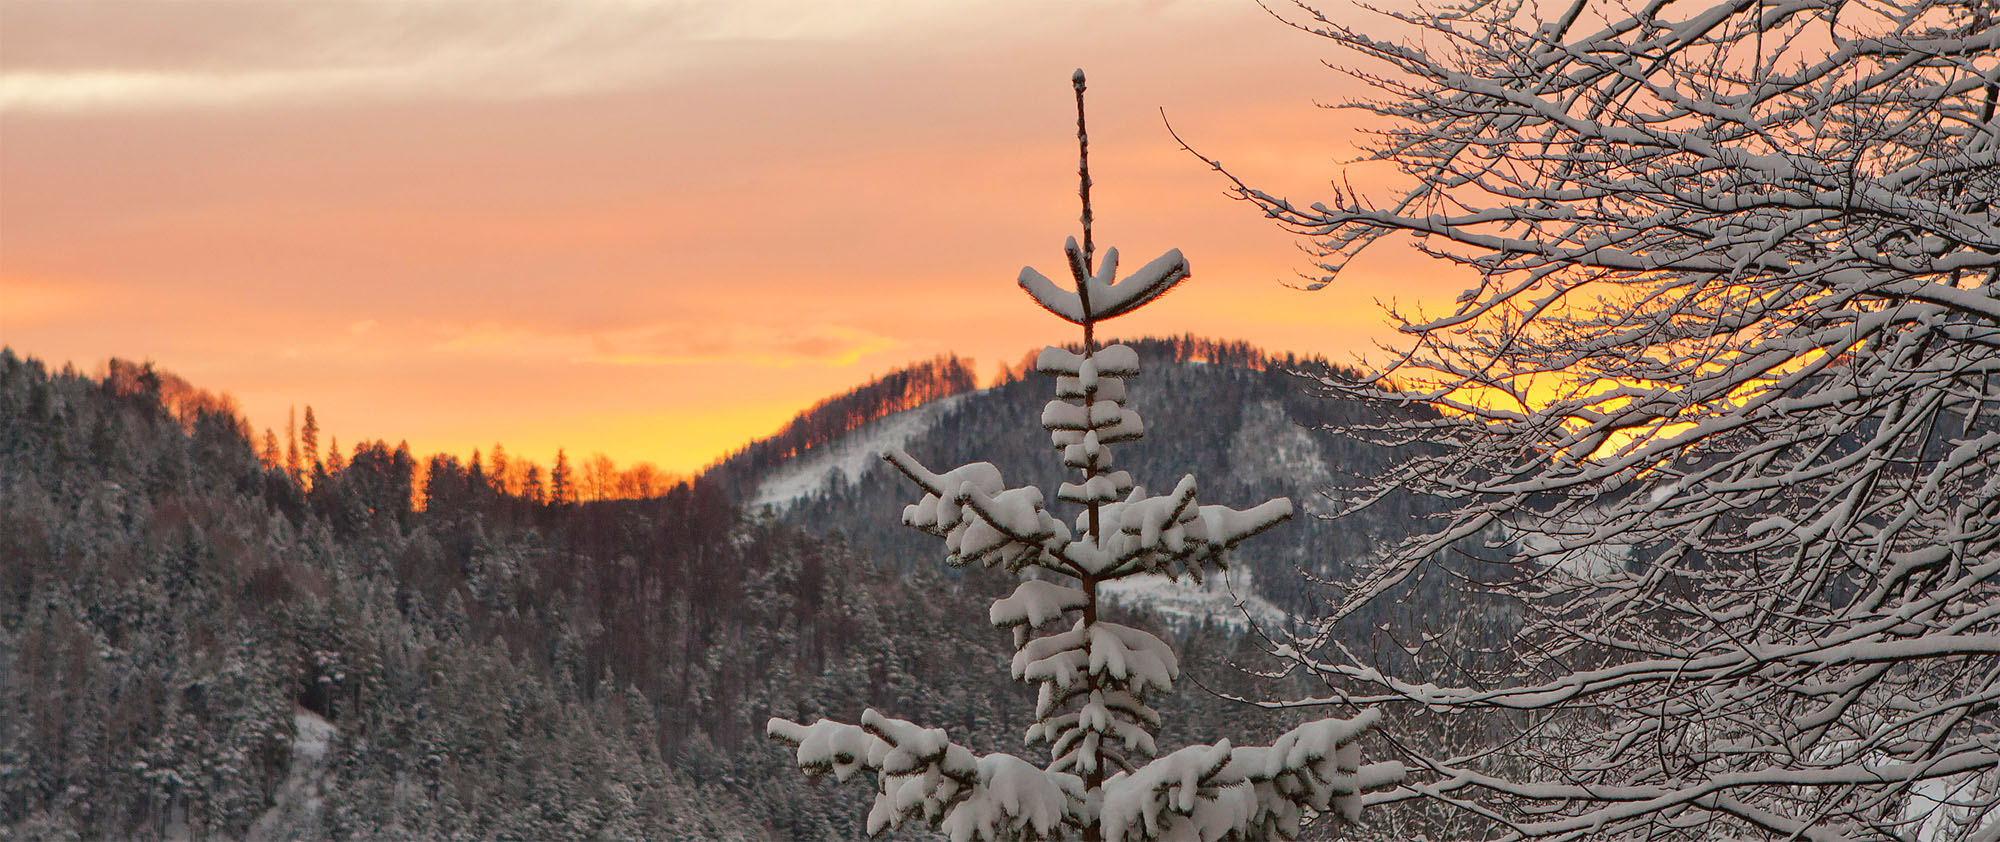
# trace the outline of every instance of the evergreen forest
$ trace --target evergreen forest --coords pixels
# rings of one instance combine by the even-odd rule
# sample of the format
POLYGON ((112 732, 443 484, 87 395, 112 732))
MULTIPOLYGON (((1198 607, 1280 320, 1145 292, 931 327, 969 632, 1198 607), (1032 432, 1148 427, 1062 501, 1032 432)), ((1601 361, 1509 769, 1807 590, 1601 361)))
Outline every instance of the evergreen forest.
MULTIPOLYGON (((530 498, 450 455, 424 459, 381 441, 360 443, 301 477, 266 456, 233 403, 150 366, 118 362, 97 377, 0 350, 0 838, 456 838, 849 839, 861 836, 864 792, 798 783, 783 749, 760 738, 768 717, 853 716, 869 705, 948 727, 981 750, 1009 749, 1026 723, 1028 691, 1007 676, 1008 640, 982 622, 1000 584, 973 571, 951 571, 831 523, 823 493, 792 517, 735 503, 750 475, 731 462, 649 498, 556 503, 530 498), (308 757, 300 721, 331 723, 330 747, 308 757)), ((1127 622, 1175 635, 1195 682, 1162 701, 1165 746, 1219 729, 1269 737, 1297 718, 1222 701, 1215 694, 1276 695, 1288 685, 1245 672, 1263 657, 1254 640, 1226 621, 1166 624, 1135 605, 1127 622)), ((912 402, 874 392, 969 387, 969 377, 922 367, 879 380, 826 410, 893 412, 912 402)), ((808 417, 794 427, 866 425, 808 417)))

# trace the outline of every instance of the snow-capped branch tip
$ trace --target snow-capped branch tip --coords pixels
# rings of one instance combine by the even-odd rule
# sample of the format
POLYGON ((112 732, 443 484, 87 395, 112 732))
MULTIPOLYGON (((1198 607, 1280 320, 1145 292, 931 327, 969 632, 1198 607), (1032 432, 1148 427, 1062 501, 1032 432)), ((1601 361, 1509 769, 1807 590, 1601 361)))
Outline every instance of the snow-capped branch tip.
MULTIPOLYGON (((1019 286, 1044 309, 1072 323, 1084 325, 1129 313, 1163 295, 1191 276, 1190 265, 1178 249, 1172 249, 1147 264, 1123 280, 1113 283, 1111 279, 1117 263, 1115 249, 1107 249, 1105 263, 1079 286, 1088 294, 1088 310, 1079 291, 1063 289, 1031 266, 1023 266, 1018 281, 1019 286)), ((1067 245, 1066 251, 1076 248, 1073 238, 1067 245)))
POLYGON ((879 457, 888 462, 908 479, 927 492, 942 498, 949 496, 950 492, 942 486, 941 477, 924 466, 899 448, 892 447, 879 452, 879 457))
POLYGON ((1011 596, 997 600, 992 604, 989 614, 990 620, 995 627, 1008 628, 1024 624, 1032 627, 1038 627, 1061 616, 1067 611, 1082 609, 1089 602, 1082 590, 1042 580, 1026 580, 1019 584, 1011 596))
POLYGON ((1237 510, 1221 505, 1202 505, 1199 510, 1209 534, 1211 541, 1230 547, 1273 527, 1291 518, 1295 511, 1293 503, 1289 498, 1274 498, 1247 510, 1237 510))
POLYGON ((1015 756, 1000 753, 978 756, 953 741, 940 729, 926 728, 885 716, 872 708, 865 710, 860 725, 820 719, 809 726, 775 717, 767 725, 768 736, 798 747, 796 763, 809 774, 831 773, 843 782, 864 770, 876 776, 877 792, 866 821, 870 836, 920 820, 943 832, 954 842, 996 842, 1003 839, 1046 839, 1057 835, 1064 826, 1074 824, 1086 798, 1082 780, 1073 775, 1042 770, 1015 756))
MULTIPOLYGON (((1121 343, 1100 347, 1091 358, 1098 376, 1130 377, 1139 375, 1141 371, 1137 351, 1130 346, 1121 343)), ((1034 370, 1038 373, 1055 376, 1080 377, 1084 356, 1058 347, 1050 346, 1044 348, 1037 356, 1034 370)))

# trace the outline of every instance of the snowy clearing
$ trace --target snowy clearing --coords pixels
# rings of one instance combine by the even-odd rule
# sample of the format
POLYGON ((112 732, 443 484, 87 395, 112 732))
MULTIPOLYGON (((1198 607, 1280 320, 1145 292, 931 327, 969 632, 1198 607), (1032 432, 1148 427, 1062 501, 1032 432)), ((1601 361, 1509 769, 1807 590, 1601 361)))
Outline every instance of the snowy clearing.
POLYGON ((327 720, 308 710, 301 708, 295 711, 296 733, 293 740, 291 760, 286 778, 275 795, 273 804, 250 829, 246 839, 253 840, 300 839, 312 834, 319 824, 319 814, 327 794, 329 771, 326 761, 336 727, 327 720))
POLYGON ((1204 582, 1178 581, 1154 573, 1101 583, 1098 590, 1108 599, 1123 605, 1148 608, 1163 620, 1179 629, 1191 626, 1205 619, 1236 631, 1248 630, 1250 622, 1267 629, 1283 628, 1288 616, 1275 605, 1255 594, 1247 568, 1239 566, 1229 571, 1211 574, 1204 582))

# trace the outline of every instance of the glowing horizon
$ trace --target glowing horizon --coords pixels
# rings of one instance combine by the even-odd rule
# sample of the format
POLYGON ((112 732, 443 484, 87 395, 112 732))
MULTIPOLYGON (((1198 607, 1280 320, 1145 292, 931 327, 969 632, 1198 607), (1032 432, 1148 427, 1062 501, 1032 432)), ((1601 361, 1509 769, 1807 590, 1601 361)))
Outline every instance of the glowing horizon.
POLYGON ((0 64, 0 343, 23 355, 89 370, 111 357, 153 362, 201 387, 235 396, 255 429, 282 432, 287 408, 314 406, 326 439, 408 441, 415 452, 465 455, 496 443, 546 465, 558 447, 687 474, 776 429, 807 406, 901 366, 951 352, 976 360, 981 377, 1039 346, 1074 339, 1013 288, 1021 265, 1055 268, 1076 222, 1071 69, 1089 71, 1096 239, 1135 257, 1181 247, 1196 271, 1184 289, 1112 330, 1127 336, 1191 333, 1341 361, 1388 336, 1374 299, 1446 303, 1461 284, 1413 253, 1383 250, 1333 289, 1305 294, 1283 286, 1310 263, 1291 237, 1221 194, 1222 182, 1167 136, 1160 108, 1185 138, 1258 184, 1305 199, 1323 197, 1328 179, 1369 177, 1334 162, 1355 154, 1351 120, 1313 107, 1351 92, 1316 63, 1326 48, 1246 2, 975 3, 944 10, 893 4, 583 2, 515 4, 489 16, 464 3, 391 7, 352 3, 0 4, 0 24, 15 36, 0 64))

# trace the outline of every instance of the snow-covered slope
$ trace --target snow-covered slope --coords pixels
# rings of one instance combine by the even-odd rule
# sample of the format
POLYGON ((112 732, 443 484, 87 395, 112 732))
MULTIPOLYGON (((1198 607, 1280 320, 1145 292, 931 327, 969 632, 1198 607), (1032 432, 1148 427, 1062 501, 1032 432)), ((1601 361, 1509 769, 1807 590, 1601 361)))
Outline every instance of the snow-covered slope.
POLYGON ((273 806, 252 825, 246 838, 252 842, 271 840, 294 840, 321 837, 319 814, 328 793, 328 780, 330 776, 329 749, 337 729, 329 721, 310 711, 300 708, 295 711, 296 730, 287 777, 276 793, 273 806))
POLYGON ((1285 612, 1256 593, 1248 569, 1239 567, 1220 575, 1210 575, 1203 583, 1170 580, 1163 576, 1149 574, 1100 584, 1100 592, 1114 602, 1148 609, 1172 626, 1187 627, 1204 620, 1245 632, 1251 624, 1267 630, 1285 627, 1287 617, 1285 612))
POLYGON ((857 481, 880 460, 880 453, 886 448, 907 446, 912 439, 929 429, 944 414, 964 402, 968 394, 959 394, 937 400, 869 422, 841 438, 811 450, 807 455, 789 462, 767 475, 744 502, 750 508, 770 507, 779 510, 804 497, 827 488, 837 477, 849 482, 857 481))

